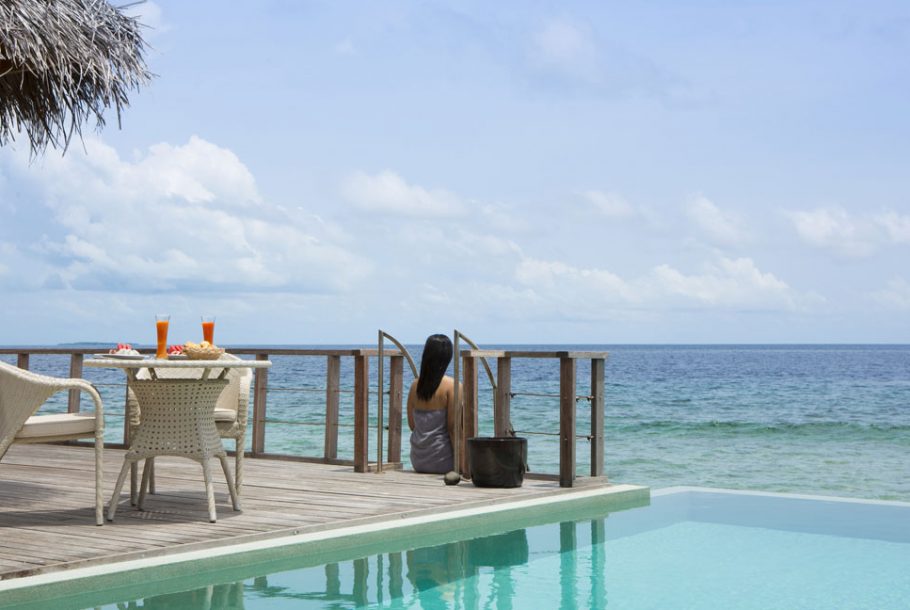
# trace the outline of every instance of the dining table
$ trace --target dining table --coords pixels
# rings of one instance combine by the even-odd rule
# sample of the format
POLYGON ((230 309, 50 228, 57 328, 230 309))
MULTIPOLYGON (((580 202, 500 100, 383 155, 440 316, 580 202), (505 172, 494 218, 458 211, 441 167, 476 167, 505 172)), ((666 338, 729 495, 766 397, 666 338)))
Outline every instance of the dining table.
MULTIPOLYGON (((141 356, 126 358, 115 355, 101 355, 84 361, 85 367, 122 369, 126 373, 128 385, 138 399, 141 415, 141 422, 135 434, 129 440, 129 445, 108 509, 107 520, 113 522, 121 491, 130 467, 141 461, 160 456, 174 456, 187 458, 199 462, 202 467, 208 506, 209 522, 217 522, 210 462, 212 458, 218 458, 225 476, 234 511, 241 511, 241 504, 227 462, 227 455, 216 426, 214 412, 218 398, 230 382, 226 377, 230 369, 241 368, 262 369, 272 365, 268 360, 215 359, 211 360, 169 359, 150 358, 141 356), (178 378, 160 372, 169 369, 188 369, 178 378)), ((144 471, 137 507, 142 509, 151 469, 147 467, 144 471)))

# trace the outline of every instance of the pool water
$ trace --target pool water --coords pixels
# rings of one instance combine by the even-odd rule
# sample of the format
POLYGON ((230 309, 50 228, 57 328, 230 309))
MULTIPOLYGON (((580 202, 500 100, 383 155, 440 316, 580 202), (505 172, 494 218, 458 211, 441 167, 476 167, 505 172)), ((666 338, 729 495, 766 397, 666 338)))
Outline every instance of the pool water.
POLYGON ((681 608, 738 610, 755 609, 905 609, 910 607, 910 504, 854 501, 709 490, 680 489, 654 493, 650 506, 606 514, 585 513, 584 517, 429 546, 404 548, 297 569, 258 563, 247 576, 219 580, 216 573, 210 584, 185 590, 165 582, 150 584, 148 592, 125 599, 81 604, 57 600, 52 607, 161 608, 364 608, 620 608, 626 610, 681 608))

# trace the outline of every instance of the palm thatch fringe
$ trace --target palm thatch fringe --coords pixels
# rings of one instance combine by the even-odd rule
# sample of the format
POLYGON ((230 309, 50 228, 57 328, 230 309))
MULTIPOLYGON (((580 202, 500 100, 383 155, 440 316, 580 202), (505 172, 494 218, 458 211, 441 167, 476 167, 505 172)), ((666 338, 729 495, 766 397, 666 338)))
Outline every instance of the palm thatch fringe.
POLYGON ((23 132, 27 135, 33 155, 42 152, 49 146, 66 148, 74 134, 81 135, 82 125, 94 116, 97 129, 104 127, 104 110, 115 108, 119 126, 121 110, 128 105, 127 93, 147 83, 150 78, 143 56, 145 44, 140 33, 140 23, 103 0, 0 0, 0 147, 9 143, 23 132))

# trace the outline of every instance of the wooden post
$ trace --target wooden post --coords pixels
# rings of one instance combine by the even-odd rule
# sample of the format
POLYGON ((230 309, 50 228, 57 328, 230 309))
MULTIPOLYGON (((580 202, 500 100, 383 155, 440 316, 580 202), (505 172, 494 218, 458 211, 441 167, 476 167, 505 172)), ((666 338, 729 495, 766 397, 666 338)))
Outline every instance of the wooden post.
POLYGON ((494 435, 498 437, 508 436, 510 428, 511 374, 511 357, 503 357, 497 358, 497 382, 496 395, 494 407, 494 435))
POLYGON ((604 369, 605 361, 601 358, 593 358, 591 362, 591 438, 591 477, 604 476, 604 455, 605 441, 604 437, 605 431, 604 424, 605 420, 604 405, 604 369))
POLYGON ((368 417, 369 401, 369 363, 368 356, 361 354, 355 355, 354 388, 354 472, 368 472, 368 427, 369 421, 368 417))
MULTIPOLYGON (((84 358, 83 354, 71 354, 69 374, 69 378, 82 378, 83 372, 83 362, 84 358)), ((69 390, 68 407, 68 413, 78 413, 80 409, 81 395, 81 391, 77 389, 69 390)))
POLYGON ((326 379, 326 406, 324 440, 324 459, 328 461, 337 458, 338 438, 340 374, 340 356, 330 354, 327 358, 326 379))
POLYGON ((17 356, 17 367, 25 370, 29 369, 29 353, 18 353, 17 356))
POLYGON ((384 457, 383 453, 384 437, 385 432, 384 427, 384 406, 385 402, 384 389, 385 380, 384 369, 385 360, 384 353, 384 332, 379 329, 378 334, 377 379, 378 379, 377 388, 377 445, 376 464, 375 471, 378 473, 383 471, 383 467, 384 457))
MULTIPOLYGON (((252 447, 251 455, 255 457, 265 453, 265 431, 267 402, 268 368, 255 369, 254 377, 255 381, 253 412, 252 447)), ((268 354, 256 354, 256 360, 268 360, 268 354)))
POLYGON ((464 382, 462 390, 463 396, 463 414, 462 427, 463 433, 461 441, 461 473, 467 477, 471 477, 467 452, 467 439, 477 435, 478 427, 478 381, 477 358, 466 354, 463 358, 463 366, 464 382))
POLYGON ((388 438, 388 453, 387 460, 389 464, 401 463, 402 422, 403 382, 403 367, 404 357, 399 355, 390 357, 389 389, 388 438))
POLYGON ((575 360, 566 354, 560 354, 560 448, 559 481, 560 487, 572 487, 575 477, 576 406, 575 402, 576 390, 576 371, 575 360))

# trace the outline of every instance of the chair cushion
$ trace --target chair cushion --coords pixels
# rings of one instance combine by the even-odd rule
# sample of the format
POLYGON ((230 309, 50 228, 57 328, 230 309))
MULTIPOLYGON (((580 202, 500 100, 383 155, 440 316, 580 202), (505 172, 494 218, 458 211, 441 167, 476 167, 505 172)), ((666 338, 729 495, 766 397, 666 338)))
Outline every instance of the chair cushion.
POLYGON ((93 436, 95 428, 95 416, 87 414, 50 414, 32 416, 27 419, 23 427, 16 436, 16 438, 30 438, 81 435, 93 436))
POLYGON ((236 421, 237 417, 237 411, 232 409, 216 408, 214 411, 214 418, 216 422, 231 422, 236 421))

